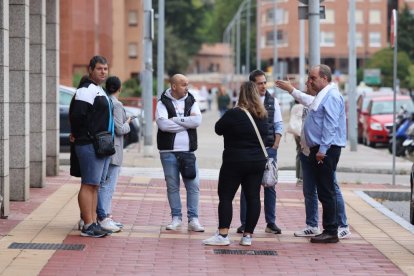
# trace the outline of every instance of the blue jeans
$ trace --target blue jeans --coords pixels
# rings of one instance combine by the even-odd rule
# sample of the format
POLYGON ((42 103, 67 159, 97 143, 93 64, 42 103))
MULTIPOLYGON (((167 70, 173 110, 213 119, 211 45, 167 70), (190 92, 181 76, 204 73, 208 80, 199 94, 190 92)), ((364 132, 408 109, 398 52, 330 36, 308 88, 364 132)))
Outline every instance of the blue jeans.
POLYGON ((111 213, 112 209, 111 203, 112 201, 112 197, 116 187, 118 178, 120 171, 121 166, 110 164, 108 170, 105 182, 101 184, 98 190, 98 201, 97 210, 98 220, 102 220, 107 217, 111 213))
MULTIPOLYGON (((266 223, 270 224, 274 224, 276 220, 276 192, 275 187, 268 187, 264 189, 264 207, 265 219, 266 223)), ((240 221, 242 225, 246 225, 246 201, 244 193, 242 188, 240 199, 240 221)), ((269 156, 269 158, 273 158, 276 163, 277 161, 277 151, 271 147, 266 149, 269 156)))
MULTIPOLYGON (((169 203, 171 209, 171 213, 172 217, 178 217, 182 218, 182 213, 181 211, 182 207, 180 195, 180 179, 179 164, 177 159, 173 152, 161 152, 160 157, 164 172, 167 188, 167 195, 169 203)), ((197 174, 194 179, 190 179, 182 178, 187 192, 187 216, 190 221, 193 218, 198 218, 199 194, 199 175, 197 163, 196 164, 196 170, 197 174)))
MULTIPOLYGON (((303 178, 303 191, 305 202, 306 224, 312 227, 318 227, 318 198, 316 184, 313 180, 311 173, 311 169, 308 157, 302 153, 300 153, 300 159, 302 168, 303 178)), ((341 191, 336 179, 336 172, 335 174, 335 187, 337 203, 337 218, 339 227, 348 227, 344 201, 341 191)))

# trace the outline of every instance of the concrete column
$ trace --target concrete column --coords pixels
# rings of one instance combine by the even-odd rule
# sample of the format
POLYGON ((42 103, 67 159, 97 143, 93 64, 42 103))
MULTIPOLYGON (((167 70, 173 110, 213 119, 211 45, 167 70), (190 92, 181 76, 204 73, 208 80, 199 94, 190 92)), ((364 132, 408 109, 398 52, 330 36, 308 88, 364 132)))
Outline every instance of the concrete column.
POLYGON ((46 131, 47 135, 46 140, 47 147, 46 152, 46 174, 49 176, 56 176, 59 172, 59 153, 60 149, 59 134, 59 52, 59 9, 60 0, 46 0, 46 80, 46 131))
POLYGON ((3 93, 0 93, 0 195, 3 199, 3 203, 0 210, 0 217, 7 217, 10 211, 10 207, 9 203, 10 197, 9 165, 9 0, 4 0, 0 2, 0 91, 3 93))
POLYGON ((29 0, 9 0, 9 22, 10 26, 9 33, 9 65, 10 91, 9 115, 10 127, 10 148, 10 200, 26 201, 29 197, 29 140, 30 136, 29 129, 29 0))
POLYGON ((45 186, 46 170, 46 0, 30 0, 30 91, 29 95, 30 107, 30 186, 39 188, 45 186))

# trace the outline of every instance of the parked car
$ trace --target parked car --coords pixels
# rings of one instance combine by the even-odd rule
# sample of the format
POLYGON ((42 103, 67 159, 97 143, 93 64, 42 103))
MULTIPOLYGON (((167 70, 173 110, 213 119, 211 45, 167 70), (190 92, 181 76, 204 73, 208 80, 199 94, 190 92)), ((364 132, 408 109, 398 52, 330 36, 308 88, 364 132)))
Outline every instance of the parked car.
MULTIPOLYGON (((363 142, 371 147, 375 147, 377 143, 389 143, 389 133, 392 128, 393 124, 393 96, 381 96, 371 98, 368 104, 366 111, 361 111, 363 118, 363 142)), ((398 95, 396 99, 396 103, 397 111, 403 106, 408 112, 414 112, 414 105, 412 99, 408 96, 404 96, 398 95)))
POLYGON ((386 96, 390 96, 393 95, 393 92, 385 91, 382 92, 378 91, 371 91, 367 90, 369 91, 364 91, 358 95, 357 102, 357 115, 358 127, 357 132, 358 130, 358 142, 361 143, 363 142, 363 122, 364 118, 363 117, 366 112, 370 100, 374 97, 386 96))
POLYGON ((414 182, 414 163, 411 170, 410 181, 410 187, 411 191, 410 202, 410 223, 414 225, 414 182))
POLYGON ((190 89, 189 91, 194 97, 199 106, 201 112, 205 112, 208 108, 208 102, 206 97, 202 96, 199 90, 194 89, 190 89))
MULTIPOLYGON (((76 88, 60 85, 59 89, 59 93, 60 99, 59 98, 60 110, 60 146, 63 151, 67 151, 69 144, 70 125, 69 120, 69 106, 72 99, 76 91, 76 88)), ((137 118, 133 119, 130 124, 130 128, 131 130, 128 134, 124 136, 124 147, 128 146, 129 144, 139 142, 140 134, 140 123, 141 109, 132 107, 128 107, 124 106, 125 110, 128 117, 133 116, 137 116, 137 118)))

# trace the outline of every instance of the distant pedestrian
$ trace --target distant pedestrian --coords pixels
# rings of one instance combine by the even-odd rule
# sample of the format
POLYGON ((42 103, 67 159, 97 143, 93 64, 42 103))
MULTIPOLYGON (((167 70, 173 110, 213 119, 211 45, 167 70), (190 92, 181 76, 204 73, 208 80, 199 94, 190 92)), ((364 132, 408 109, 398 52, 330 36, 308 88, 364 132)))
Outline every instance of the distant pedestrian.
POLYGON ((232 107, 235 107, 237 103, 238 99, 237 91, 235 89, 232 93, 231 101, 232 103, 232 107))
MULTIPOLYGON (((301 152, 299 156, 301 164, 302 177, 303 181, 303 192, 305 200, 306 226, 304 229, 295 232, 294 235, 298 237, 311 237, 320 234, 320 230, 318 226, 319 217, 318 212, 318 200, 316 183, 312 177, 307 177, 311 172, 309 157, 310 152, 309 148, 306 144, 303 127, 303 124, 307 115, 309 107, 315 99, 316 93, 313 89, 308 79, 306 83, 307 89, 307 93, 304 93, 294 88, 289 81, 277 81, 275 85, 290 93, 296 100, 304 105, 302 116, 302 125, 300 139, 301 152)), ((336 171, 335 173, 335 187, 337 203, 338 236, 339 239, 349 238, 351 234, 347 220, 344 200, 338 183, 336 177, 336 171)))
POLYGON ((108 234, 97 222, 97 199, 98 189, 105 181, 110 161, 110 157, 97 157, 93 144, 93 137, 96 133, 113 130, 112 109, 112 103, 103 89, 100 85, 105 82, 108 72, 108 64, 106 59, 101 56, 94 56, 90 61, 88 66, 89 78, 84 80, 77 89, 74 98, 71 103, 69 111, 69 116, 71 128, 71 140, 74 141, 76 154, 79 164, 81 179, 81 185, 78 197, 78 201, 81 214, 81 218, 84 223, 81 229, 81 236, 94 237, 102 237, 108 234))
POLYGON ((301 166, 300 161, 300 155, 302 150, 301 147, 300 140, 302 128, 302 122, 303 110, 304 106, 297 101, 295 101, 295 103, 292 107, 290 113, 289 126, 288 124, 287 132, 292 134, 294 138, 296 145, 296 161, 295 168, 297 183, 297 185, 302 185, 302 181, 303 181, 301 166))
POLYGON ((220 113, 220 117, 222 117, 227 110, 228 110, 230 102, 230 98, 227 93, 225 88, 222 86, 221 86, 218 91, 217 99, 218 107, 220 113))
POLYGON ((224 114, 215 125, 215 132, 219 135, 223 135, 224 141, 223 162, 220 169, 218 186, 219 206, 218 204, 219 223, 218 230, 215 235, 203 241, 204 245, 230 245, 230 240, 228 235, 233 213, 232 202, 240 184, 245 192, 247 209, 246 212, 246 222, 240 244, 246 246, 251 245, 252 239, 252 235, 259 219, 261 207, 260 198, 260 189, 266 160, 253 125, 244 110, 246 110, 251 114, 264 142, 268 132, 267 121, 267 112, 261 102, 257 86, 251 81, 242 84, 240 91, 240 95, 237 107, 231 109, 224 114))
POLYGON ((207 102, 208 100, 208 110, 211 111, 211 109, 213 98, 212 89, 210 89, 212 88, 208 89, 207 102))
MULTIPOLYGON (((332 73, 328 66, 322 64, 310 68, 308 79, 308 84, 316 93, 316 97, 309 106, 308 114, 306 117, 304 125, 304 135, 306 143, 310 150, 308 159, 309 168, 306 175, 304 169, 304 180, 309 179, 316 183, 318 197, 323 209, 323 219, 322 223, 324 229, 322 233, 311 238, 310 242, 317 243, 338 243, 337 197, 336 188, 336 176, 335 174, 342 147, 346 146, 346 126, 345 107, 344 100, 336 85, 332 83, 332 73)), ((277 80, 275 84, 283 89, 281 84, 277 80)))
POLYGON ((203 232, 204 228, 200 223, 198 218, 199 198, 199 176, 196 158, 194 153, 197 149, 197 129, 200 125, 202 120, 201 112, 197 102, 192 94, 188 92, 189 81, 183 74, 176 74, 170 78, 170 88, 163 92, 160 99, 157 104, 156 113, 156 122, 158 127, 157 140, 157 146, 160 152, 160 157, 164 172, 167 188, 168 201, 171 209, 172 222, 166 226, 166 230, 176 230, 180 228, 182 224, 182 208, 180 194, 180 172, 187 192, 187 205, 188 231, 203 232))
POLYGON ((112 218, 112 198, 116 188, 119 174, 120 172, 123 159, 123 155, 124 135, 130 132, 130 127, 131 117, 127 117, 126 113, 121 102, 118 99, 121 92, 121 82, 119 78, 115 76, 107 78, 105 87, 108 95, 112 101, 113 105, 113 112, 115 132, 114 141, 116 152, 115 154, 111 156, 110 163, 105 183, 100 185, 98 192, 98 201, 97 214, 99 223, 103 229, 112 231, 113 232, 119 232, 123 226, 120 222, 115 222, 112 218))

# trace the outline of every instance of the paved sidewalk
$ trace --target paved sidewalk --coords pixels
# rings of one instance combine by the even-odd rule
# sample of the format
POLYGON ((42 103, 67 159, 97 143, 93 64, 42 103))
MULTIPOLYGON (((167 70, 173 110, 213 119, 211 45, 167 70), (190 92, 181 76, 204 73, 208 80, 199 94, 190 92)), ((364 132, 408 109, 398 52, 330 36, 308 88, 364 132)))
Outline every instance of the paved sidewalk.
MULTIPOLYGON (((163 179, 139 176, 122 176, 115 196, 113 209, 115 218, 125 224, 124 230, 109 237, 98 239, 80 237, 76 227, 78 219, 77 194, 80 182, 63 171, 60 177, 47 178, 47 189, 31 189, 31 200, 27 202, 13 202, 11 208, 12 214, 8 220, 1 220, 0 231, 0 275, 172 275, 215 275, 225 273, 229 275, 285 275, 414 275, 414 245, 413 234, 396 223, 371 206, 358 196, 354 191, 391 189, 385 185, 346 185, 343 189, 352 235, 351 239, 342 240, 337 244, 320 245, 310 243, 307 238, 295 238, 292 233, 304 226, 304 207, 301 187, 294 184, 278 183, 277 223, 282 229, 282 235, 268 234, 264 232, 265 223, 262 215, 256 230, 252 246, 247 248, 237 245, 241 235, 234 233, 238 223, 238 196, 235 201, 231 237, 233 243, 228 247, 215 247, 203 246, 201 241, 214 233, 217 225, 217 180, 201 180, 200 220, 206 227, 206 233, 187 232, 186 222, 180 231, 168 231, 164 229, 170 218, 163 179), (12 243, 52 243, 68 245, 84 245, 84 250, 60 250, 8 249, 12 243), (215 249, 249 250, 247 255, 230 255, 216 254, 215 249), (276 256, 255 256, 261 251, 272 251, 276 256)), ((392 187, 391 190, 401 190, 401 187, 392 187)))
MULTIPOLYGON (((390 185, 387 169, 391 166, 389 154, 366 147, 360 146, 356 154, 344 149, 339 168, 352 168, 350 179, 345 181, 338 171, 345 200, 348 219, 352 233, 351 238, 335 244, 311 244, 307 238, 294 237, 293 232, 304 227, 304 203, 301 185, 297 187, 293 169, 295 153, 290 134, 286 135, 279 152, 280 180, 277 189, 277 224, 283 230, 281 235, 268 234, 264 232, 265 225, 263 213, 255 232, 252 247, 239 246, 240 235, 235 233, 235 228, 239 226, 239 195, 235 198, 231 233, 232 244, 227 247, 211 247, 202 245, 201 241, 215 233, 217 225, 217 184, 218 172, 221 162, 222 138, 215 135, 213 129, 217 114, 208 113, 203 116, 203 126, 199 131, 199 148, 197 155, 200 168, 200 220, 206 227, 206 233, 188 232, 186 222, 179 231, 166 231, 165 226, 170 222, 170 213, 166 195, 166 189, 158 154, 155 148, 153 156, 147 157, 142 154, 141 145, 137 144, 125 149, 125 167, 122 172, 113 202, 114 218, 126 224, 124 230, 111 236, 99 239, 80 237, 77 225, 79 214, 77 195, 79 188, 79 179, 69 176, 67 166, 63 166, 60 175, 56 177, 48 177, 46 187, 41 189, 30 188, 30 200, 26 202, 12 202, 9 219, 0 220, 0 275, 214 275, 222 274, 233 275, 404 275, 414 275, 414 228, 395 217, 389 217, 384 209, 364 197, 363 191, 408 191, 408 173, 411 163, 402 159, 397 159, 400 181, 394 186, 390 185), (10 245, 21 245, 34 248, 36 244, 50 245, 49 249, 11 249, 10 245), (246 255, 223 254, 217 249, 238 250, 246 255), (52 246, 74 249, 78 246, 80 250, 63 250, 52 246), (366 178, 356 179, 365 174, 371 174, 366 178), (254 255, 265 252, 269 255, 254 255)), ((182 188, 183 211, 185 215, 185 192, 182 188)))

